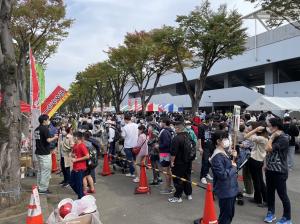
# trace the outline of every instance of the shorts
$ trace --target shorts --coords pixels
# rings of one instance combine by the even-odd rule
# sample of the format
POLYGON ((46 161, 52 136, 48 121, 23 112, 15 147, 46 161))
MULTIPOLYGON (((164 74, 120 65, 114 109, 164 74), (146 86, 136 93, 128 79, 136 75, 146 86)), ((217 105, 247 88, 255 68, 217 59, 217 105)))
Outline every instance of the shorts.
POLYGON ((152 161, 159 161, 160 160, 159 155, 150 155, 151 162, 152 161))
POLYGON ((84 177, 87 176, 91 175, 91 169, 87 168, 88 169, 84 171, 84 177))
POLYGON ((159 157, 160 163, 162 167, 169 167, 171 163, 171 157, 170 153, 160 153, 159 157))

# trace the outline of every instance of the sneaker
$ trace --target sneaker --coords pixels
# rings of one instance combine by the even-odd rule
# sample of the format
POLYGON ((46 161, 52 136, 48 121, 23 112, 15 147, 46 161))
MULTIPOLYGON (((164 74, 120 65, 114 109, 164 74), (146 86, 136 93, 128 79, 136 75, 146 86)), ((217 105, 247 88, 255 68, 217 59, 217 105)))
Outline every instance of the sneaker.
POLYGON ((187 198, 187 200, 192 200, 192 195, 188 195, 187 198))
POLYGON ((164 194, 164 195, 168 194, 172 194, 173 193, 171 189, 166 189, 168 190, 162 190, 161 189, 160 194, 164 194))
POLYGON ((139 181, 140 181, 138 177, 137 177, 133 179, 134 184, 135 183, 139 183, 139 181))
POLYGON ((150 184, 150 185, 155 186, 159 185, 160 184, 156 181, 152 181, 150 184))
POLYGON ((251 194, 243 193, 243 196, 247 198, 254 198, 254 194, 251 194))
POLYGON ((61 186, 67 188, 67 187, 71 186, 67 183, 65 183, 61 186))
POLYGON ((44 191, 38 190, 38 193, 41 195, 52 194, 52 192, 48 190, 44 191))
POLYGON ((127 172, 126 177, 135 177, 135 175, 130 173, 128 173, 127 172))
POLYGON ((274 214, 271 212, 269 210, 264 220, 264 222, 269 223, 271 223, 276 220, 276 218, 274 214))
POLYGON ((292 224, 292 221, 291 220, 287 220, 287 218, 283 217, 275 224, 292 224))
POLYGON ((182 201, 182 199, 181 198, 173 197, 171 198, 170 198, 167 200, 171 203, 181 203, 182 201))
POLYGON ((94 194, 95 192, 95 188, 94 190, 90 190, 90 189, 86 192, 89 194, 94 194))
POLYGON ((213 177, 209 174, 208 175, 207 173, 206 178, 211 181, 213 180, 213 177))
POLYGON ((206 178, 204 176, 202 179, 201 177, 201 182, 202 184, 207 185, 208 184, 206 178))

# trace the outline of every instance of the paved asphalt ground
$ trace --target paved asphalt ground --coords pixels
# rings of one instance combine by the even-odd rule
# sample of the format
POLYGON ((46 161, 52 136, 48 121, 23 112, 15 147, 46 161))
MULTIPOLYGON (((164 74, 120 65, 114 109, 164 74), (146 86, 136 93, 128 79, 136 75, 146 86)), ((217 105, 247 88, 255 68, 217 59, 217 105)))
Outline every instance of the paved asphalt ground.
MULTIPOLYGON (((103 224, 116 224, 120 223, 125 224, 192 224, 193 220, 202 216, 203 211, 205 190, 193 186, 193 199, 191 202, 184 199, 183 203, 177 204, 170 204, 167 200, 169 195, 159 195, 159 187, 152 187, 152 192, 148 195, 133 195, 136 184, 129 178, 117 171, 113 176, 104 177, 97 175, 96 193, 95 195, 103 224)), ((300 224, 300 153, 295 156, 296 163, 294 171, 290 173, 288 183, 288 192, 292 206, 292 215, 294 224, 300 224)), ((236 206, 236 214, 234 218, 233 224, 256 224, 263 223, 263 218, 266 213, 266 208, 259 208, 255 205, 245 200, 245 206, 236 206)), ((60 200, 67 197, 76 198, 71 189, 63 189, 56 184, 62 179, 57 175, 53 175, 50 188, 55 194, 45 198, 41 197, 41 201, 48 201, 48 212, 51 212, 60 200)), ((16 224, 25 223, 25 215, 5 220, 0 220, 0 223, 11 224, 16 224)), ((200 162, 194 161, 194 169, 193 180, 198 181, 200 162)), ((276 201, 276 216, 281 218, 282 212, 282 206, 277 196, 276 201)), ((34 183, 36 179, 30 178, 26 178, 24 183, 27 187, 34 183)), ((150 182, 152 175, 150 171, 146 172, 150 182)), ((218 214, 217 201, 215 205, 218 214)), ((99 166, 98 171, 102 168, 99 166)))

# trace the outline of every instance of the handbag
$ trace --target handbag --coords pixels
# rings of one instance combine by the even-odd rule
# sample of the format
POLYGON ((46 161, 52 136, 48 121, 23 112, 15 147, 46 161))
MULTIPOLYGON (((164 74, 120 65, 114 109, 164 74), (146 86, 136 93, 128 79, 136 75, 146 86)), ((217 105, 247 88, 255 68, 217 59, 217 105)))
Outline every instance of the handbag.
POLYGON ((70 141, 68 137, 66 137, 63 142, 63 145, 62 150, 66 153, 68 153, 72 151, 71 144, 70 146, 70 141), (67 142, 68 139, 68 144, 67 142))
POLYGON ((142 147, 145 143, 147 140, 147 138, 146 138, 142 145, 139 147, 135 147, 132 149, 132 153, 135 155, 138 155, 142 147))

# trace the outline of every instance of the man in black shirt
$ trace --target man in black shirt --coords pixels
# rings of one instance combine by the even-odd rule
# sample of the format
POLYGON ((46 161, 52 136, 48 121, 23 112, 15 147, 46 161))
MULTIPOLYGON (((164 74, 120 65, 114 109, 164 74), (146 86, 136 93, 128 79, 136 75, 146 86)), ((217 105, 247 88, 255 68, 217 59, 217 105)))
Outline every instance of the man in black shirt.
POLYGON ((210 116, 207 120, 199 126, 198 134, 199 146, 199 150, 201 155, 202 153, 202 160, 200 176, 201 183, 206 184, 207 184, 207 179, 212 180, 213 180, 209 173, 210 164, 209 161, 209 157, 212 155, 214 148, 213 144, 212 146, 211 137, 213 120, 210 116))
MULTIPOLYGON (((177 135, 173 138, 171 146, 171 160, 172 174, 178 177, 183 178, 190 181, 191 179, 191 173, 192 161, 188 159, 188 148, 186 148, 185 139, 189 137, 182 122, 178 122, 175 127, 177 135)), ((173 197, 168 199, 170 203, 178 203, 182 202, 182 198, 183 191, 186 195, 188 200, 192 200, 192 187, 190 183, 182 180, 178 178, 173 178, 174 186, 176 190, 173 197)))
POLYGON ((39 189, 39 193, 42 194, 47 194, 51 193, 48 189, 50 177, 51 177, 51 169, 52 167, 50 147, 50 143, 58 139, 57 135, 51 138, 50 133, 48 127, 50 123, 49 116, 44 114, 39 117, 39 120, 40 126, 35 129, 34 134, 34 138, 36 142, 36 149, 35 153, 37 158, 38 173, 37 174, 37 184, 39 189))

